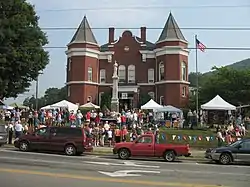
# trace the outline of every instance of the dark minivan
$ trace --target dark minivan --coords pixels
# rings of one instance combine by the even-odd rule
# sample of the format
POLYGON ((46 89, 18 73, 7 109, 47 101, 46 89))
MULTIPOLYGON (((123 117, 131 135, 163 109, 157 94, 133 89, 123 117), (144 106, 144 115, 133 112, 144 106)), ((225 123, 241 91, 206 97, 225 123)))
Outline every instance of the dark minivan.
POLYGON ((5 125, 0 125, 0 147, 8 142, 7 141, 8 134, 6 130, 5 125))
POLYGON ((89 133, 82 128, 60 127, 44 127, 39 129, 38 129, 33 133, 25 135, 23 135, 15 140, 14 143, 15 147, 19 148, 22 151, 29 151, 33 150, 42 151, 63 152, 67 155, 71 156, 76 155, 81 155, 84 151, 89 152, 93 150, 92 143, 92 138, 87 134, 89 133))

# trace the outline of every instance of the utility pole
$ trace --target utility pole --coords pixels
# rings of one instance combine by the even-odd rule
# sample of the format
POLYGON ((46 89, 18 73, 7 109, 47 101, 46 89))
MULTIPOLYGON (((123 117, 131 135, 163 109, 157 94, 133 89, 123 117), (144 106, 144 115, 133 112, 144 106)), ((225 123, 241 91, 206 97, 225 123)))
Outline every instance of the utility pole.
POLYGON ((38 95, 39 83, 38 79, 39 75, 39 73, 36 80, 36 86, 35 93, 36 91, 35 96, 36 101, 35 104, 35 108, 37 112, 38 110, 38 95))

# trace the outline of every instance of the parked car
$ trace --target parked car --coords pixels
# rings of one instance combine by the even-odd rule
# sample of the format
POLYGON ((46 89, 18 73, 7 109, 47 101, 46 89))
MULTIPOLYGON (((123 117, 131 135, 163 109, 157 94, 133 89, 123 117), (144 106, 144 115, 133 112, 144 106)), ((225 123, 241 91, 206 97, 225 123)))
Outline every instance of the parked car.
POLYGON ((7 143, 8 134, 6 130, 5 125, 0 125, 0 147, 7 143))
POLYGON ((243 139, 233 143, 230 145, 224 147, 214 148, 216 149, 209 148, 211 149, 206 150, 205 154, 205 158, 212 160, 218 163, 225 164, 229 164, 233 162, 250 162, 250 139, 243 139))
POLYGON ((92 144, 92 140, 93 139, 88 136, 88 132, 81 128, 61 127, 46 127, 38 129, 34 132, 35 133, 24 135, 23 135, 14 141, 14 145, 22 151, 29 151, 33 150, 42 151, 63 152, 67 155, 71 156, 75 155, 79 155, 86 151, 92 151, 93 149, 92 144))
POLYGON ((115 144, 113 151, 114 154, 118 154, 119 159, 127 159, 130 157, 163 157, 166 161, 170 162, 175 160, 177 156, 185 156, 187 157, 191 155, 189 145, 183 145, 165 144, 157 143, 156 139, 154 134, 144 134, 146 135, 142 135, 132 142, 124 142, 115 144))

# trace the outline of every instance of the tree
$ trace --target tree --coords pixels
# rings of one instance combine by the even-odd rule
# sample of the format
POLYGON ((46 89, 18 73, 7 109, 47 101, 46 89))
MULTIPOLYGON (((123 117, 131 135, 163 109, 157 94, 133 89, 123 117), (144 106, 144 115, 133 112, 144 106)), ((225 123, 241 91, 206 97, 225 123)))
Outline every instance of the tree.
POLYGON ((196 87, 197 85, 197 75, 198 77, 198 82, 199 86, 202 85, 203 81, 203 77, 204 77, 202 73, 198 72, 198 74, 197 74, 194 72, 190 72, 188 76, 188 79, 190 83, 190 87, 196 87))
POLYGON ((44 45, 48 44, 47 38, 44 32, 39 28, 38 23, 39 17, 37 16, 33 6, 24 0, 1 0, 0 3, 1 10, 0 15, 0 99, 12 97, 17 97, 17 95, 22 93, 26 91, 32 81, 36 79, 41 71, 45 68, 49 61, 49 57, 48 53, 43 48, 44 45))
MULTIPOLYGON (((67 98, 67 91, 66 87, 62 87, 61 89, 55 88, 49 88, 45 91, 45 95, 42 97, 38 99, 38 108, 42 108, 41 107, 53 104, 62 100, 66 100, 67 98)), ((23 105, 28 106, 31 108, 34 108, 36 101, 35 97, 33 96, 31 97, 29 97, 24 100, 23 105)))
POLYGON ((102 106, 99 106, 103 109, 107 108, 110 109, 111 109, 111 94, 106 92, 104 93, 103 93, 101 97, 101 101, 100 105, 102 106))
POLYGON ((212 75, 213 76, 208 76, 204 82, 204 86, 201 87, 200 92, 200 100, 203 104, 204 103, 208 101, 218 94, 219 95, 227 101, 235 105, 244 104, 249 104, 250 98, 250 69, 238 70, 226 67, 219 68, 215 67, 212 69, 215 70, 212 75))
POLYGON ((139 101, 140 105, 141 106, 147 103, 151 98, 149 94, 145 93, 141 93, 139 97, 139 101))

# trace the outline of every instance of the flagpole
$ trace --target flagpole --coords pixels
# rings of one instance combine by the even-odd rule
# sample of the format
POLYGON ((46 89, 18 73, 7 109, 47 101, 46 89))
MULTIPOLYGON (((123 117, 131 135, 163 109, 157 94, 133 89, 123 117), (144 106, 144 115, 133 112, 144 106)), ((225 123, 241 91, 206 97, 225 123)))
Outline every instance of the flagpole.
POLYGON ((199 88, 198 73, 198 55, 197 40, 197 35, 195 35, 195 54, 196 58, 195 56, 196 74, 196 112, 198 116, 199 114, 199 88))

